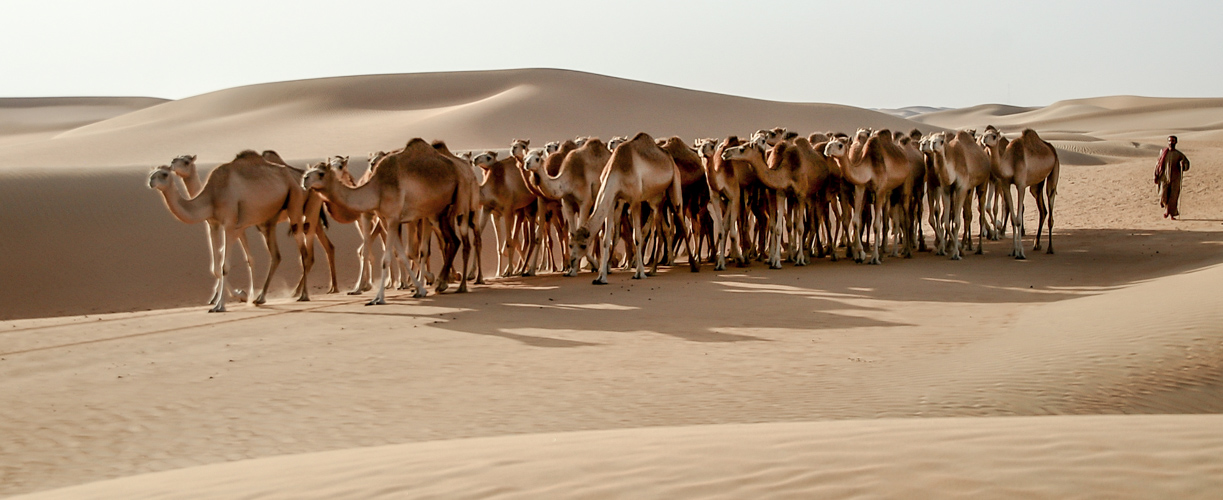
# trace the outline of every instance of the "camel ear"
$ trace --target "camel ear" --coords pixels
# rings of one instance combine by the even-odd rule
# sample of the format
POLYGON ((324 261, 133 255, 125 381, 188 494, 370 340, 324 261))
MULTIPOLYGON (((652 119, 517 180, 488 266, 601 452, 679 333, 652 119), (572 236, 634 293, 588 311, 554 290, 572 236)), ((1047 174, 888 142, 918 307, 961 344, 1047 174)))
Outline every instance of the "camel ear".
POLYGON ((191 162, 192 161, 196 161, 194 160, 198 157, 195 155, 190 155, 191 162))

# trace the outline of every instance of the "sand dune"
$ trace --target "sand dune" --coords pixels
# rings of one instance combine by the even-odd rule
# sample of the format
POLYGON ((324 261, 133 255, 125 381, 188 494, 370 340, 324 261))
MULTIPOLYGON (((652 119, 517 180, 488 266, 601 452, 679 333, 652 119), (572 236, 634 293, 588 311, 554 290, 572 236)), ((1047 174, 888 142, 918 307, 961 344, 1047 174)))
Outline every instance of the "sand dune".
POLYGON ((655 135, 678 135, 687 139, 745 133, 781 125, 797 130, 852 130, 863 125, 909 130, 918 124, 891 115, 848 106, 773 102, 695 91, 571 71, 551 70, 509 70, 480 72, 362 76, 275 83, 229 89, 167 103, 77 128, 45 141, 0 148, 0 167, 155 166, 183 153, 199 154, 201 163, 225 162, 241 149, 275 149, 290 159, 319 158, 338 153, 364 157, 367 152, 397 148, 412 137, 445 139, 456 149, 505 148, 513 138, 529 138, 541 142, 587 135, 609 137, 645 131, 655 135))
MULTIPOLYGON (((1038 109, 989 105, 921 114, 912 120, 845 106, 771 102, 705 93, 568 71, 518 71, 352 77, 239 87, 172 102, 144 99, 0 101, 0 277, 0 495, 35 493, 31 498, 326 498, 345 497, 644 498, 875 497, 1208 498, 1221 488, 1223 388, 1223 252, 1223 100, 1114 97, 1073 100, 1038 109), (444 138, 457 149, 501 148, 514 136, 540 142, 582 134, 724 135, 780 125, 802 132, 860 127, 981 127, 988 122, 1012 131, 1031 125, 1062 150, 1054 256, 1032 251, 1025 262, 1008 258, 1009 238, 956 262, 927 253, 874 266, 817 260, 810 266, 768 270, 761 265, 695 274, 677 268, 640 282, 615 272, 608 287, 552 275, 494 280, 464 295, 449 293, 418 299, 392 291, 387 307, 364 307, 367 296, 326 295, 322 264, 311 275, 313 302, 288 301, 299 272, 288 236, 270 305, 235 305, 224 316, 203 313, 211 285, 204 227, 179 224, 146 184, 147 168, 183 153, 197 153, 206 168, 244 148, 277 149, 293 161, 395 147, 411 136, 444 138), (1178 133, 1194 167, 1186 176, 1181 222, 1162 220, 1151 180, 1152 163, 1165 133, 1178 133)), ((342 288, 356 276, 356 230, 332 226, 342 288)), ((1034 237, 1036 210, 1029 196, 1026 244, 1034 237)), ((256 247, 257 273, 267 263, 256 247)), ((242 265, 230 277, 245 282, 242 265)))
POLYGON ((397 498, 499 499, 560 498, 588 499, 609 498, 1009 498, 1213 498, 1223 486, 1223 416, 1065 417, 853 421, 820 423, 732 425, 533 435, 402 445, 260 459, 137 476, 19 497, 26 500, 126 498, 130 499, 397 498))
POLYGON ((1101 137, 1144 140, 1159 143, 1165 135, 1176 134, 1192 139, 1215 140, 1223 129, 1223 99, 1159 98, 1128 96, 1113 96, 1062 101, 1041 108, 1021 108, 999 105, 985 105, 912 116, 915 121, 948 128, 981 127, 990 123, 1005 131, 1016 132, 1023 128, 1034 128, 1041 132, 1050 131, 1077 133, 1087 133, 1101 137))

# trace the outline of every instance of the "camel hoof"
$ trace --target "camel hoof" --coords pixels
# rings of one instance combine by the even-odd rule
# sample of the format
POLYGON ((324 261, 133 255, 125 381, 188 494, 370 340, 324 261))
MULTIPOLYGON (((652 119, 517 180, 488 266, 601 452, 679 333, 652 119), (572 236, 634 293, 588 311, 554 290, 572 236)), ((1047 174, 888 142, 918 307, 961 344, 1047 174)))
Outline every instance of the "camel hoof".
POLYGON ((414 292, 413 297, 418 299, 427 297, 427 291, 421 290, 421 291, 414 292))
POLYGON ((606 285, 609 283, 604 279, 596 279, 592 281, 592 284, 597 285, 606 285))
POLYGON ((213 313, 226 312, 226 309, 222 306, 217 306, 208 310, 209 313, 213 313))
POLYGON ((311 298, 304 296, 297 299, 297 302, 309 302, 311 298))
POLYGON ((638 280, 643 279, 647 276, 645 275, 634 274, 631 279, 638 280))
POLYGON ((266 303, 266 301, 263 297, 259 297, 252 301, 251 304, 256 305, 262 305, 266 303))
POLYGON ((359 295, 363 293, 363 291, 357 290, 351 290, 353 291, 346 292, 346 294, 352 296, 359 295))
POLYGON ((976 255, 983 255, 983 249, 979 247, 978 247, 976 251, 973 253, 976 255))
POLYGON ((717 271, 724 271, 726 268, 725 263, 719 263, 714 266, 714 270, 717 271))
POLYGON ((782 267, 783 266, 779 263, 770 263, 769 268, 772 269, 781 269, 782 267))
POLYGON ((1033 249, 1034 251, 1038 251, 1042 249, 1041 245, 1037 244, 1038 245, 1034 245, 1033 249))
POLYGON ((376 298, 365 304, 366 306, 381 305, 387 305, 386 301, 382 298, 376 298))
POLYGON ((1016 255, 1015 258, 1017 260, 1026 260, 1026 256, 1024 255, 1016 255))
POLYGON ((475 280, 474 283, 480 285, 485 285, 486 283, 484 279, 483 278, 479 278, 475 280))
POLYGON ((465 285, 465 281, 463 285, 462 283, 456 291, 456 293, 467 293, 468 291, 467 287, 465 285))
POLYGON ((1047 249, 1046 254, 1054 254, 1053 248, 1051 246, 1047 249))
POLYGON ((952 255, 954 256, 950 257, 950 260, 957 261, 962 260, 962 257, 958 255, 952 255))

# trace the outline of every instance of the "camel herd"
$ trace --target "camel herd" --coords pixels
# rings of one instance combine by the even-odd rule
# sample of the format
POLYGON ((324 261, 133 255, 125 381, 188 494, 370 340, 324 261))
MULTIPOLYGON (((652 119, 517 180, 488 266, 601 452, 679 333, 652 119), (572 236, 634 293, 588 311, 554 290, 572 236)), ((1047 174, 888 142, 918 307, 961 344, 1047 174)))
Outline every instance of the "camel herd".
POLYGON ((1034 195, 1040 215, 1034 248, 1039 251, 1046 220, 1048 225, 1047 253, 1052 253, 1053 208, 1060 166, 1056 150, 1029 128, 1011 141, 992 125, 979 134, 970 130, 927 134, 861 129, 855 134, 817 133, 805 138, 781 128, 757 131, 748 138, 698 139, 691 147, 678 137, 656 140, 645 133, 603 141, 588 136, 531 149, 529 140, 513 140, 504 159, 496 152, 456 155, 443 143, 412 139, 400 150, 370 154, 370 168, 358 179, 348 171, 348 157, 333 157, 302 170, 289 165, 274 151, 244 151, 200 180, 193 155, 181 156, 151 172, 148 186, 159 191, 174 217, 185 223, 207 222, 214 284, 210 312, 225 311, 226 297, 262 304, 280 259, 274 229, 285 220, 297 244, 304 271, 293 295, 309 301, 306 277, 314 262, 315 240, 323 247, 330 271, 330 293, 338 292, 334 246, 327 236, 328 220, 355 224, 361 237, 359 277, 350 295, 377 289, 369 304, 384 304, 387 285, 411 288, 422 298, 430 281, 439 293, 457 279, 459 292, 466 292, 468 280, 482 285, 481 235, 491 218, 496 238, 498 276, 531 275, 542 270, 573 276, 586 267, 598 274, 593 283, 605 285, 611 265, 634 269, 633 279, 641 279, 685 255, 693 273, 705 262, 722 271, 729 258, 741 267, 758 258, 779 269, 786 260, 800 267, 826 255, 835 261, 838 246, 857 262, 879 264, 890 243, 893 258, 928 249, 956 260, 973 248, 972 219, 975 196, 978 227, 976 253, 981 254, 981 239, 1002 239, 1010 220, 1013 242, 1010 256, 1026 258, 1022 244, 1025 189, 1034 195), (252 225, 260 230, 272 260, 266 278, 256 295, 252 256, 245 232, 252 225), (227 289, 228 246, 238 240, 252 278, 249 291, 227 289), (436 275, 431 272, 431 250, 436 237, 443 265, 436 275), (374 246, 381 246, 380 275, 374 280, 374 246), (927 249, 924 214, 934 235, 927 249))

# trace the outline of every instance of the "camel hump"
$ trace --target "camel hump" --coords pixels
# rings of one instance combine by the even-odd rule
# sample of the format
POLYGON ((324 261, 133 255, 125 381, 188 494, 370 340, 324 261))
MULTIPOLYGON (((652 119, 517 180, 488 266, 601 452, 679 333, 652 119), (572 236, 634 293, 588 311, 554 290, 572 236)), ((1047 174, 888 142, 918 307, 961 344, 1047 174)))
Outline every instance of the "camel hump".
POLYGON ((638 132, 629 142, 634 142, 639 140, 643 140, 651 142, 654 142, 654 139, 650 135, 645 132, 638 132))
POLYGON ((416 153, 418 153, 423 150, 434 151, 432 146, 421 138, 417 137, 412 139, 407 142, 403 150, 405 153, 410 151, 416 153))
POLYGON ((435 140, 430 144, 435 150, 442 153, 446 155, 453 156, 453 154, 448 147, 444 140, 435 140))
POLYGON ((248 149, 240 152, 236 155, 234 159, 235 161, 242 160, 247 160, 259 158, 263 158, 260 153, 252 149, 248 149))

